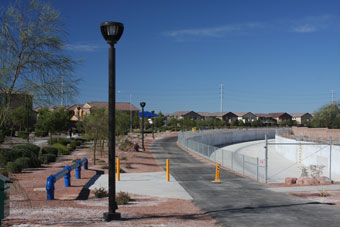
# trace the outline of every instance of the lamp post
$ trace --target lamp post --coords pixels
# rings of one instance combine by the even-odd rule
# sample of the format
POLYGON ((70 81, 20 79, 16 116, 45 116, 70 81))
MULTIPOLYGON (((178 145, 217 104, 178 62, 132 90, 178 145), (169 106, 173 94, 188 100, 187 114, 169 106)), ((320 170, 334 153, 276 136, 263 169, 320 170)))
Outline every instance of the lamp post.
POLYGON ((146 104, 145 102, 141 102, 140 105, 142 108, 142 147, 143 151, 145 151, 144 144, 144 108, 146 104))
POLYGON ((104 217, 105 221, 117 220, 121 218, 120 213, 116 212, 118 208, 117 204, 115 200, 115 188, 116 184, 115 173, 115 104, 116 100, 115 93, 116 91, 115 74, 116 69, 115 64, 115 48, 114 46, 120 38, 122 34, 124 29, 124 24, 117 22, 103 22, 100 26, 101 32, 104 38, 110 46, 109 51, 109 155, 108 159, 109 165, 109 174, 108 178, 109 194, 109 203, 108 212, 104 213, 104 217))
POLYGON ((155 125, 154 119, 154 115, 155 111, 153 111, 155 110, 151 111, 152 115, 152 133, 153 139, 155 139, 154 134, 154 123, 155 125))
POLYGON ((78 110, 77 113, 78 117, 78 121, 80 121, 80 111, 81 107, 78 106, 77 109, 78 110))

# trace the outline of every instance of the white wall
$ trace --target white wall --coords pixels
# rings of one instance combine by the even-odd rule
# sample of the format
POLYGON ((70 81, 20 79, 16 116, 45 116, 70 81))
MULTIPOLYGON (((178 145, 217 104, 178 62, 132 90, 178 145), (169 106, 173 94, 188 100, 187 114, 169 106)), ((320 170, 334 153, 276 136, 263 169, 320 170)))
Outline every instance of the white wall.
MULTIPOLYGON (((311 165, 324 165, 323 174, 321 174, 325 176, 329 176, 329 169, 330 147, 327 143, 326 145, 274 145, 276 152, 281 154, 288 159, 296 163, 300 163, 307 167, 311 165)), ((338 146, 332 145, 331 163, 332 173, 332 179, 340 179, 340 147, 338 146)), ((275 140, 276 143, 310 143, 312 142, 298 141, 291 139, 286 138, 276 135, 275 140)))

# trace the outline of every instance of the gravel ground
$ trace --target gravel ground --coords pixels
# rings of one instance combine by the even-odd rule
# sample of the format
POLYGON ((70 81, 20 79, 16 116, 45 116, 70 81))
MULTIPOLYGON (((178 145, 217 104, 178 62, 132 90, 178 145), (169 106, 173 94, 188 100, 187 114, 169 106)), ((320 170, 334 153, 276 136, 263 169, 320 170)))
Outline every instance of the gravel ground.
MULTIPOLYGON (((101 168, 107 164, 107 150, 101 155, 99 151, 96 156, 97 160, 97 164, 93 166, 93 151, 90 144, 86 144, 75 151, 71 155, 59 157, 56 163, 49 164, 37 169, 29 169, 20 174, 12 174, 10 177, 15 181, 11 186, 11 192, 10 215, 2 221, 3 226, 181 226, 217 226, 214 220, 194 206, 192 202, 187 200, 151 197, 133 194, 130 195, 133 200, 126 205, 120 205, 117 211, 121 213, 122 217, 120 221, 105 222, 103 219, 103 213, 107 211, 108 205, 107 198, 97 199, 93 192, 83 187, 88 183, 88 181, 97 174, 107 173, 106 169, 101 168), (60 179, 55 185, 55 200, 51 201, 47 201, 45 187, 47 177, 59 171, 66 165, 70 165, 73 159, 87 157, 89 161, 89 170, 82 170, 82 179, 75 180, 75 171, 72 171, 71 183, 72 187, 64 188, 64 179, 60 179)), ((146 136, 145 141, 146 150, 137 152, 130 148, 126 151, 121 151, 116 147, 117 157, 121 158, 121 169, 128 173, 149 172, 163 171, 151 153, 149 147, 153 140, 150 136, 146 136)), ((134 143, 142 144, 138 135, 129 135, 129 139, 134 143)), ((176 133, 163 133, 161 134, 155 134, 157 138, 176 135, 176 133)))

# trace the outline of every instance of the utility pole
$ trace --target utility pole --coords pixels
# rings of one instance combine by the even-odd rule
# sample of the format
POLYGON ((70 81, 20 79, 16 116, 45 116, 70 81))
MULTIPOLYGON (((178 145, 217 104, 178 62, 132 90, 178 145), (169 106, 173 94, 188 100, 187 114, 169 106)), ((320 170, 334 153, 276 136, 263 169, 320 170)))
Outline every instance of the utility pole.
POLYGON ((131 102, 131 93, 130 96, 130 105, 129 103, 130 111, 130 133, 132 133, 132 115, 131 102))
POLYGON ((61 75, 62 79, 61 84, 61 106, 63 106, 64 100, 64 75, 61 75))
POLYGON ((334 104, 334 90, 331 90, 331 104, 334 104))
POLYGON ((220 87, 220 111, 222 114, 223 110, 223 84, 221 84, 220 87))

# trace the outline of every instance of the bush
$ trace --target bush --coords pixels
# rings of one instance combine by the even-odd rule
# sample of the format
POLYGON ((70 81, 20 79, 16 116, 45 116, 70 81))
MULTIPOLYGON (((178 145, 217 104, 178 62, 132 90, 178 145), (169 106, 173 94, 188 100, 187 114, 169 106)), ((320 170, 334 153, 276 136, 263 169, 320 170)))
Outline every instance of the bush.
POLYGON ((101 198, 108 197, 108 192, 104 189, 106 188, 101 187, 97 189, 96 187, 94 190, 94 194, 96 198, 101 198))
POLYGON ((35 131, 35 136, 40 137, 44 137, 48 136, 48 132, 46 131, 41 130, 37 128, 35 131))
POLYGON ((3 143, 5 139, 5 135, 1 129, 0 132, 0 144, 2 144, 3 143))
POLYGON ((13 153, 11 149, 6 149, 0 148, 0 167, 4 168, 5 166, 6 168, 7 163, 13 161, 15 161, 16 158, 19 158, 17 157, 15 157, 14 152, 13 153))
POLYGON ((8 171, 5 169, 1 169, 0 171, 0 175, 1 174, 4 176, 8 177, 8 171))
POLYGON ((128 204, 129 201, 131 201, 131 198, 128 193, 123 192, 119 192, 116 196, 116 201, 118 205, 123 205, 128 204))
POLYGON ((119 148, 120 150, 125 151, 129 148, 128 147, 133 145, 133 143, 127 139, 126 139, 120 144, 119 148))
POLYGON ((36 145, 32 144, 25 144, 23 145, 19 145, 13 146, 14 153, 15 152, 19 152, 21 156, 27 157, 38 156, 40 151, 40 147, 36 145))
POLYGON ((56 160, 56 156, 53 154, 42 154, 39 158, 40 161, 44 164, 49 164, 51 162, 55 162, 56 160))
POLYGON ((54 154, 57 158, 58 154, 58 149, 56 147, 50 146, 45 146, 47 147, 43 147, 42 150, 42 154, 54 154))
POLYGON ((77 144, 82 143, 80 141, 72 140, 70 144, 70 149, 75 150, 77 146, 80 146, 77 144))
POLYGON ((28 135, 26 131, 18 131, 18 134, 17 134, 19 138, 26 139, 28 138, 28 135))
POLYGON ((70 144, 72 140, 68 138, 60 137, 59 138, 55 137, 57 138, 52 138, 52 140, 50 139, 48 140, 48 144, 53 144, 57 143, 61 144, 65 146, 67 146, 67 144, 70 144))
POLYGON ((73 159, 72 162, 73 163, 78 162, 76 161, 80 161, 80 160, 78 157, 77 159, 73 159))
POLYGON ((22 170, 22 166, 14 162, 8 162, 7 167, 7 171, 11 173, 20 173, 22 170))
POLYGON ((55 144, 52 145, 52 146, 58 149, 58 155, 69 155, 71 153, 67 147, 61 144, 57 143, 55 144))
POLYGON ((16 158, 15 163, 18 165, 22 167, 22 169, 29 168, 31 167, 31 159, 27 157, 22 157, 17 159, 16 158))

